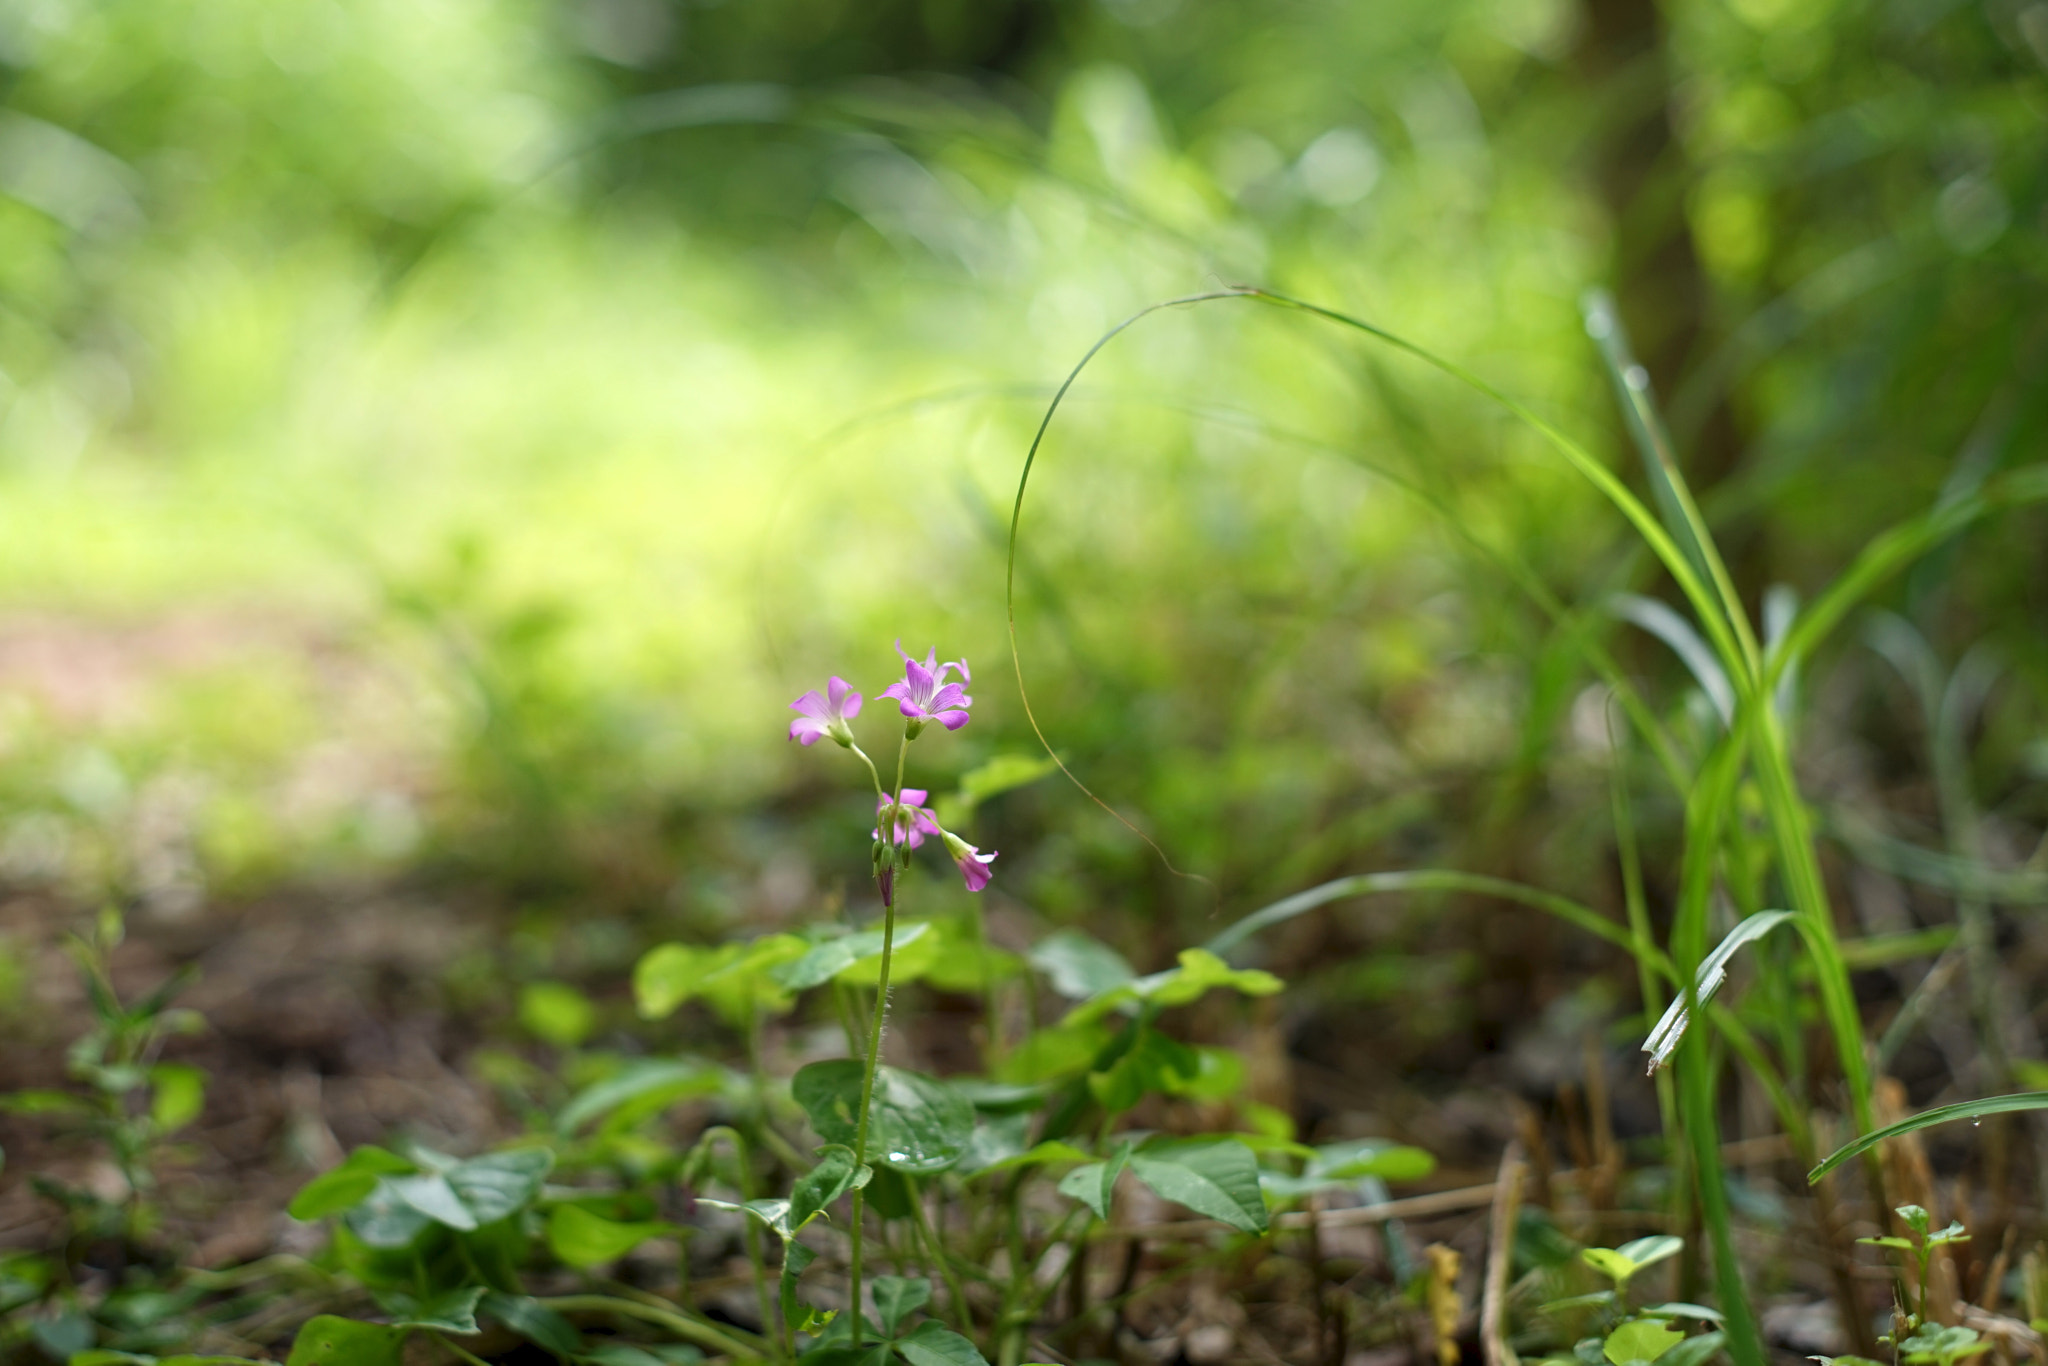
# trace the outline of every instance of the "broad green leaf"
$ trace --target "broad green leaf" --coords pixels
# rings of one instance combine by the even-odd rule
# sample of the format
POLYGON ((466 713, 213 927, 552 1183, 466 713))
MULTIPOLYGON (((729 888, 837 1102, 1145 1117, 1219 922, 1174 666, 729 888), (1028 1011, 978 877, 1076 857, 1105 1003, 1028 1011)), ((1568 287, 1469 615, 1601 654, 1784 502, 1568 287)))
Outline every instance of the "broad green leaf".
POLYGON ((526 1207, 536 1198, 553 1163, 553 1154, 545 1148, 527 1147, 483 1155, 460 1163, 446 1172, 445 1178, 477 1224, 494 1223, 526 1207))
POLYGON ((873 1283, 874 1300, 885 1335, 894 1337, 902 1321, 911 1313, 927 1305, 932 1297, 932 1287, 927 1279, 896 1276, 877 1276, 873 1283))
POLYGON ((922 971, 923 979, 938 990, 967 994, 982 992, 990 985, 1016 977, 1023 971, 1024 960, 1014 953, 993 946, 955 928, 943 937, 933 936, 935 951, 933 959, 922 971))
POLYGON ((634 974, 635 998, 643 1018, 662 1018, 692 999, 702 997, 729 1024, 742 1027, 755 1012, 783 1013, 794 1004, 789 992, 773 979, 773 970, 803 956, 810 945, 793 934, 773 934, 749 942, 706 946, 671 943, 658 946, 640 959, 634 974))
POLYGON ((1632 1260, 1612 1249, 1595 1247, 1585 1249, 1580 1255, 1584 1262, 1623 1287, 1638 1268, 1632 1260))
POLYGON ((1629 1366, 1633 1362, 1653 1362, 1684 1339, 1685 1335, 1654 1319, 1636 1319, 1622 1324, 1607 1336, 1603 1344, 1603 1355, 1615 1366, 1629 1366))
POLYGON ((1046 1140, 1014 1156, 1002 1159, 984 1167, 974 1169, 968 1174, 981 1176, 1023 1167, 1071 1162, 1086 1163, 1091 1161, 1091 1154, 1066 1142, 1058 1140, 1046 1140))
POLYGON ((1017 1084, 973 1078, 954 1078, 949 1083, 972 1104, 977 1111, 987 1115, 1012 1115, 1034 1111, 1046 1099, 1050 1088, 1037 1084, 1017 1084))
POLYGON ((386 1178, 384 1184, 402 1202, 433 1222, 462 1231, 474 1230, 480 1222, 468 1208, 445 1175, 437 1174, 423 1174, 409 1177, 386 1178))
POLYGON ((962 776, 958 790, 940 799, 936 810, 942 824, 950 829, 957 829, 979 804, 997 795, 1035 782, 1056 770, 1058 764, 1052 758, 1017 754, 1002 754, 994 757, 962 776))
POLYGON ((1001 1079, 1016 1084, 1041 1084, 1078 1075, 1087 1071, 1112 1035, 1110 1030, 1090 1020, 1075 1026, 1058 1026, 1034 1031, 1004 1058, 1000 1071, 1001 1079))
POLYGON ((379 1297, 380 1304, 392 1317, 394 1328, 423 1328, 464 1335, 476 1334, 479 1330, 475 1315, 477 1306, 485 1293, 484 1287, 472 1286, 452 1290, 423 1299, 401 1292, 386 1292, 379 1297))
POLYGON ((1658 1360, 1660 1366, 1703 1366, 1720 1352, 1725 1345, 1725 1334, 1715 1331, 1688 1338, 1666 1352, 1658 1360))
POLYGON ((1111 1116, 1122 1114, 1150 1094, 1180 1094, 1197 1076, 1202 1065, 1195 1049, 1150 1028, 1140 1027, 1135 1042, 1105 1071, 1089 1075, 1089 1089, 1103 1110, 1111 1116))
POLYGON ((529 1296, 514 1295, 494 1290, 485 1294, 478 1308, 480 1313, 502 1324, 549 1351, 564 1354, 572 1354, 582 1351, 582 1335, 562 1314, 529 1296))
POLYGON ((376 1178, 372 1191, 346 1212, 346 1225, 364 1244, 373 1249, 392 1250, 408 1247, 434 1221, 405 1200, 393 1186, 393 1177, 376 1178))
POLYGON ((1950 1363, 1989 1351, 1994 1344, 1969 1327, 1929 1324, 1923 1326, 1912 1336, 1899 1343, 1898 1348, 1906 1362, 1919 1366, 1923 1363, 1950 1363))
POLYGON ((1683 1238, 1666 1234, 1648 1236, 1625 1243, 1615 1251, 1632 1262, 1637 1271, 1677 1254, 1684 1246, 1683 1238))
POLYGON ((1132 1154, 1129 1165, 1134 1174, 1162 1197, 1243 1231, 1262 1233, 1268 1229, 1268 1214, 1260 1187, 1256 1160, 1248 1148, 1232 1139, 1164 1144, 1132 1154))
POLYGON ((381 1148, 367 1145, 356 1149, 338 1166, 308 1182, 291 1201, 288 1211, 294 1219, 308 1222, 353 1208, 371 1194, 382 1175, 412 1173, 415 1169, 414 1164, 381 1148))
POLYGON ((1197 1101, 1221 1101, 1236 1095, 1243 1090, 1247 1074, 1243 1056, 1234 1050, 1216 1047, 1198 1047, 1194 1049, 1196 1069, 1193 1075, 1185 1078, 1174 1093, 1197 1101))
POLYGON ((970 1340, 928 1318, 913 1331, 895 1342, 896 1351, 912 1366, 988 1366, 986 1360, 970 1340))
POLYGON ((1670 1302, 1645 1308, 1639 1311, 1641 1315, 1656 1318, 1682 1318, 1714 1323, 1724 1322, 1724 1316, 1720 1311, 1694 1303, 1686 1302, 1670 1302))
POLYGON ((379 1324, 365 1323, 335 1316, 322 1315, 309 1320, 295 1338, 286 1366, 401 1366, 401 1347, 407 1331, 379 1324))
POLYGON ((958 1174, 971 1175, 1021 1156, 1026 1148, 1026 1141, 1032 1116, 1022 1113, 979 1118, 955 1170, 958 1174))
POLYGON ((544 981, 527 984, 520 992, 518 1018, 523 1027, 541 1041, 562 1048, 576 1048, 589 1037, 597 1024, 597 1009, 587 995, 566 983, 544 981))
POLYGON ((1127 961, 1113 949, 1078 930, 1063 929, 1048 936, 1032 948, 1027 955, 1031 964, 1047 976, 1056 992, 1070 999, 1083 1000, 1135 980, 1136 974, 1127 961))
POLYGON ((549 1216, 546 1232, 547 1243, 556 1256, 569 1265, 584 1270, 617 1260, 646 1240, 667 1231, 669 1226, 659 1222, 622 1222, 610 1220, 574 1204, 562 1204, 554 1207, 549 1216))
POLYGON ((650 1059, 632 1062, 613 1075, 590 1085, 569 1101, 555 1118, 558 1133, 571 1134, 591 1120, 610 1115, 607 1127, 631 1125, 683 1099, 717 1094, 727 1087, 725 1070, 709 1063, 691 1059, 650 1059))
POLYGON ((149 1075, 152 1086, 151 1117, 160 1132, 168 1134, 182 1128, 198 1117, 203 1109, 207 1073, 200 1068, 183 1064, 161 1063, 150 1068, 149 1075))
POLYGON ((1112 1011, 1133 1008, 1141 1002, 1164 1008, 1190 1004, 1213 989, 1227 988, 1252 996, 1271 995, 1281 990, 1284 984, 1272 974, 1256 969, 1234 969, 1207 949, 1195 948, 1182 951, 1176 967, 1106 990, 1071 1010, 1063 1023, 1069 1026, 1101 1018, 1112 1011))
POLYGON ((848 1192, 865 1186, 872 1177, 872 1169, 856 1162, 852 1148, 833 1143, 822 1150, 817 1164, 792 1186, 788 1219, 793 1230, 799 1230, 848 1192))
MULTIPOLYGON (((959 1159, 973 1133, 974 1111, 965 1098, 944 1082, 921 1074, 884 1066, 877 1068, 869 1118, 868 1158, 910 1174, 928 1174, 944 1170, 959 1159)), ((792 1079, 792 1094, 826 1142, 850 1146, 855 1139, 863 1069, 858 1060, 840 1059, 806 1065, 792 1079)))
POLYGON ((917 1196, 912 1183, 914 1179, 888 1167, 870 1168, 872 1176, 863 1188, 863 1208, 884 1219, 890 1220, 911 1218, 914 1213, 912 1202, 917 1196))
POLYGON ((1070 1172, 1057 1184, 1058 1193, 1083 1202, 1101 1219, 1108 1220, 1115 1183, 1131 1160, 1133 1146, 1127 1142, 1120 1146, 1112 1158, 1105 1162, 1089 1163, 1070 1172))
MULTIPOLYGON (((866 960, 872 960, 878 969, 885 933, 878 929, 845 935, 813 946, 797 958, 773 969, 770 975, 786 992, 801 992, 831 980, 866 960)), ((901 951, 920 940, 931 928, 925 921, 897 925, 891 954, 901 951)))
POLYGON ((1316 1147, 1304 1174, 1335 1181, 1353 1181, 1369 1177, 1390 1182, 1421 1180, 1434 1172, 1437 1160, 1425 1150, 1378 1139, 1364 1139, 1316 1147))

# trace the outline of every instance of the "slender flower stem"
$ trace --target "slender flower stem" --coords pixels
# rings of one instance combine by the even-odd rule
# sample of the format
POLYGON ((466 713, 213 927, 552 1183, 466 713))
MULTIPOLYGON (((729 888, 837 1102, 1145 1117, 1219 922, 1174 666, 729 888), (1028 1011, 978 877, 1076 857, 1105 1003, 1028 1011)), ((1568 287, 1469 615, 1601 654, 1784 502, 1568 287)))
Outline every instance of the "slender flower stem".
MULTIPOLYGON (((886 1015, 892 958, 895 910, 892 880, 884 885, 884 928, 875 1007, 870 1026, 854 1148, 856 1168, 865 1165, 872 1097, 886 1015)), ((862 1310, 862 1231, 865 1193, 858 1186, 851 1195, 850 1311, 852 1318, 849 1340, 856 1348, 864 1342, 865 1322, 862 1310)), ((907 731, 899 751, 894 795, 890 799, 892 809, 886 813, 885 846, 893 858, 897 840, 893 806, 900 802, 909 737, 907 731)))

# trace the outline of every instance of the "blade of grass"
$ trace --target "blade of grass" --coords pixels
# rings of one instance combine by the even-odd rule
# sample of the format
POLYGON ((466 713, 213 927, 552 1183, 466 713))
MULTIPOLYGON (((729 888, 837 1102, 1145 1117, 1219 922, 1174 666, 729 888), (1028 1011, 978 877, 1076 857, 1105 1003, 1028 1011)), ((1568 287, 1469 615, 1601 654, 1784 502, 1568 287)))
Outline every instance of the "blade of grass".
POLYGON ((1967 1119, 1974 1120, 1998 1114, 2048 1109, 2048 1090, 2001 1096, 1937 1107, 1862 1136, 1831 1153, 1808 1173, 1809 1183, 1814 1183, 1845 1162, 1873 1149, 1886 1140, 1938 1125, 1967 1119))

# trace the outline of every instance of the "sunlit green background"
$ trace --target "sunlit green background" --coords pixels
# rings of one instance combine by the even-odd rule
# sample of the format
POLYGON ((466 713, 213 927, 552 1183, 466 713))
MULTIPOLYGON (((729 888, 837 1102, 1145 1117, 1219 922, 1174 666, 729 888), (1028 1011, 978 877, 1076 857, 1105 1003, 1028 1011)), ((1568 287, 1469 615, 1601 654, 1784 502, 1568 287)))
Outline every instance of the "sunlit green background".
MULTIPOLYGON (((2048 422, 2048 4, 2030 0, 1438 0, 1227 5, 1189 0, 10 0, 0 18, 0 872, 176 921, 282 887, 401 875, 663 928, 788 915, 860 883, 867 857, 858 772, 782 740, 788 699, 840 672, 872 696, 897 668, 892 639, 975 665, 976 724, 918 753, 932 788, 996 753, 1033 751, 1006 653, 1003 549, 1016 477, 1051 390, 1107 327, 1153 301, 1250 281, 1347 310, 1458 361, 1640 478, 1579 310, 1588 288, 1611 288, 1750 601, 1778 582, 1808 596, 1881 526, 2040 451, 2048 422)), ((1502 565, 1523 565, 1568 604, 1661 587, 1619 520, 1521 424, 1412 359, 1299 315, 1231 299, 1153 316, 1111 346, 1062 411, 1041 455, 1019 563, 1019 644, 1041 723, 1073 767, 1236 910, 1330 872, 1431 860, 1512 871, 1608 902, 1600 693, 1502 565)), ((1989 638, 2014 668, 1977 748, 1984 804, 2022 828, 2044 810, 2048 525, 2037 512, 1973 533, 1892 595, 1948 655, 1989 638)), ((1071 789, 1043 782, 978 814, 978 838, 1003 849, 998 895, 1122 942, 1217 906, 1071 789)), ((1810 683, 1820 779, 1854 796, 1911 747, 1850 660, 1810 683)), ((1627 667, 1680 716, 1688 680, 1660 645, 1606 624, 1627 667)), ((1356 969, 1341 990, 1372 998, 1437 979, 1356 969)))

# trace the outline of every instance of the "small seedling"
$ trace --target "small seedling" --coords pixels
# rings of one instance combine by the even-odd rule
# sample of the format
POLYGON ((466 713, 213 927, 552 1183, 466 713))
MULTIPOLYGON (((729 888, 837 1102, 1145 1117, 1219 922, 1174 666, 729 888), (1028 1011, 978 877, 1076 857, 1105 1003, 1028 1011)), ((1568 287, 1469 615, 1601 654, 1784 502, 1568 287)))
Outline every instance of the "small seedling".
POLYGON ((1931 1218, 1927 1210, 1917 1205, 1904 1205, 1895 1211, 1912 1235, 1909 1239, 1893 1236, 1859 1239, 1860 1243, 1882 1247, 1913 1255, 1917 1265, 1917 1309, 1909 1317, 1909 1326, 1918 1329, 1927 1319, 1929 1263, 1935 1248, 1970 1240, 1961 1222, 1951 1222, 1946 1228, 1930 1231, 1931 1218))

